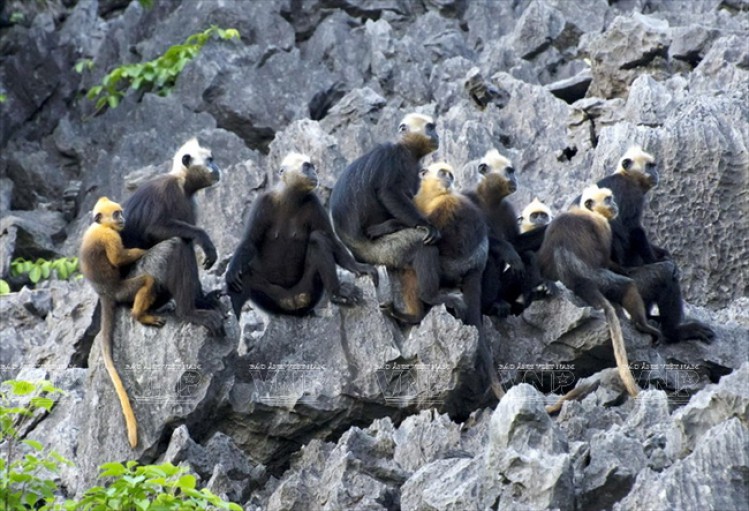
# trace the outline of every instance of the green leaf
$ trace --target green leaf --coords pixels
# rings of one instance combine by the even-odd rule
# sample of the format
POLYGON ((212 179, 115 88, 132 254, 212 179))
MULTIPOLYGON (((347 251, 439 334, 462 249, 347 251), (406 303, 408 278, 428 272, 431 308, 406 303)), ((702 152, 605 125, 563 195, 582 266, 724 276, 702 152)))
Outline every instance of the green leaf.
POLYGON ((113 462, 102 464, 100 467, 101 472, 99 474, 99 478, 108 477, 117 477, 127 473, 126 468, 120 463, 113 462))
POLYGON ((23 440, 23 443, 29 446, 35 450, 37 451, 41 451, 43 450, 43 446, 40 442, 32 440, 23 440))
POLYGON ((117 107, 119 104, 119 98, 115 95, 110 95, 107 99, 108 106, 113 109, 117 107))
POLYGON ((41 268, 38 266, 33 266, 31 270, 30 272, 29 270, 29 280, 34 284, 38 283, 41 277, 41 268))
POLYGON ((89 89, 89 90, 86 95, 87 99, 92 100, 96 98, 101 92, 102 88, 101 86, 96 86, 89 89))
POLYGON ((46 397, 35 397, 30 400, 30 404, 35 408, 42 408, 49 412, 54 405, 54 400, 46 397))
POLYGON ((11 380, 4 382, 11 386, 12 393, 18 396, 22 396, 27 395, 33 393, 36 389, 36 385, 30 382, 21 380, 11 380))
POLYGON ((1 279, 0 280, 0 295, 10 294, 11 290, 11 289, 9 285, 5 280, 1 279))
POLYGON ((187 474, 180 477, 177 484, 181 489, 195 489, 196 485, 196 479, 193 475, 187 474))
POLYGON ((78 270, 78 258, 73 257, 75 258, 70 258, 66 259, 64 263, 67 270, 68 274, 72 274, 78 270))
POLYGON ((9 477, 10 481, 17 482, 28 482, 32 477, 28 474, 21 473, 17 472, 10 472, 9 477))
POLYGON ((57 268, 57 274, 58 278, 63 280, 67 280, 69 276, 66 265, 62 264, 57 268))
POLYGON ((42 274, 42 278, 47 279, 50 277, 51 266, 51 262, 47 261, 44 261, 40 266, 42 274))
POLYGON ((28 273, 32 270, 33 266, 33 263, 30 261, 24 261, 23 264, 23 273, 28 273))
POLYGON ((107 103, 107 96, 104 96, 99 99, 96 104, 95 107, 96 110, 99 110, 104 107, 107 103))

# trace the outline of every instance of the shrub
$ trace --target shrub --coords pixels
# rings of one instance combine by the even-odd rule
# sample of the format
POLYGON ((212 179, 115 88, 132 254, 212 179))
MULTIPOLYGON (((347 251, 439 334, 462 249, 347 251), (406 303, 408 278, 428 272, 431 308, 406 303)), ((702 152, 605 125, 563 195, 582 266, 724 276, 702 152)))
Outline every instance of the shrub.
POLYGON ((20 257, 11 262, 10 273, 12 277, 19 277, 23 275, 27 275, 32 284, 36 284, 43 279, 50 279, 54 274, 59 279, 66 280, 75 275, 78 271, 78 257, 72 257, 68 258, 64 257, 50 261, 40 258, 33 262, 20 257))
MULTIPOLYGON (((163 55, 151 61, 140 63, 123 65, 112 70, 103 78, 101 84, 92 87, 87 94, 87 98, 96 102, 95 108, 98 111, 106 107, 116 108, 128 89, 150 91, 163 96, 167 95, 175 83, 177 78, 187 63, 194 58, 209 39, 214 36, 224 40, 239 38, 239 32, 235 29, 223 29, 212 25, 209 29, 189 36, 183 44, 170 47, 163 55)), ((87 64, 79 62, 76 66, 83 70, 87 64)))
POLYGON ((234 511, 243 511, 239 505, 224 501, 206 489, 196 490, 196 477, 187 473, 184 468, 175 466, 170 463, 140 466, 136 461, 130 461, 125 464, 117 463, 107 463, 101 466, 99 477, 111 479, 106 485, 94 487, 86 491, 80 501, 68 501, 65 505, 66 510, 98 511, 115 510, 189 511, 211 509, 222 509, 234 511))
POLYGON ((34 417, 40 411, 49 412, 55 403, 50 396, 62 392, 47 381, 33 382, 11 380, 4 382, 0 392, 0 441, 3 445, 4 451, 0 457, 0 504, 6 510, 54 509, 57 487, 53 479, 43 476, 57 473, 62 465, 71 465, 69 461, 53 451, 47 452, 40 442, 29 440, 22 440, 19 431, 20 425, 34 417), (20 452, 19 444, 25 445, 27 452, 19 457, 20 452), (24 405, 18 403, 23 399, 28 402, 24 405))

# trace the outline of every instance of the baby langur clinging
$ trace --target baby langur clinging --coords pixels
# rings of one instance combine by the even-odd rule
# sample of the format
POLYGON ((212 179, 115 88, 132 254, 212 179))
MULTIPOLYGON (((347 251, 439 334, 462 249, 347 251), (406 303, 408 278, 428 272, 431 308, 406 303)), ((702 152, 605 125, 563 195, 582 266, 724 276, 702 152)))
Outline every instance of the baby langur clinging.
POLYGON ((418 316, 422 302, 432 305, 443 303, 449 308, 457 310, 465 307, 460 296, 454 293, 442 293, 439 289, 439 253, 434 245, 440 238, 440 230, 426 220, 416 207, 412 199, 418 190, 420 181, 421 159, 438 148, 439 142, 435 120, 423 114, 412 113, 405 116, 398 127, 398 139, 394 142, 379 145, 350 164, 337 180, 330 197, 330 212, 337 233, 359 261, 383 265, 396 276, 405 290, 403 295, 418 297, 403 305, 402 312, 391 302, 383 304, 383 311, 402 322, 418 316))
POLYGON ((550 208, 536 197, 536 198, 524 208, 519 219, 520 221, 520 233, 526 233, 549 224, 554 217, 550 208))
POLYGON ((112 356, 112 337, 115 305, 119 303, 134 303, 132 311, 133 318, 145 325, 160 327, 164 324, 164 320, 147 312, 154 300, 154 278, 146 274, 123 280, 120 275, 120 268, 138 260, 146 251, 139 248, 124 249, 120 234, 125 225, 122 206, 102 196, 97 202, 93 210, 93 218, 95 223, 90 226, 84 235, 80 250, 80 261, 82 273, 90 282, 100 298, 102 315, 101 328, 101 345, 104 362, 119 398, 126 421, 129 442, 132 448, 137 445, 137 423, 128 396, 115 367, 112 356))
POLYGON ((611 259, 611 228, 608 222, 617 216, 618 208, 610 190, 593 185, 584 189, 579 205, 558 216, 548 227, 538 255, 543 276, 548 279, 559 280, 569 289, 593 307, 603 309, 609 326, 616 360, 620 375, 630 395, 636 396, 638 389, 629 367, 619 320, 610 300, 623 306, 630 315, 637 329, 659 338, 661 332, 648 324, 643 301, 633 280, 623 275, 614 272, 620 269, 611 259))
POLYGON ((200 190, 210 187, 220 181, 220 171, 209 148, 202 146, 194 137, 181 146, 173 156, 171 170, 168 174, 160 175, 141 185, 125 203, 124 208, 128 221, 122 233, 123 244, 129 248, 150 249, 159 243, 171 239, 180 240, 168 255, 168 262, 163 273, 159 275, 159 289, 156 304, 161 305, 170 299, 174 300, 176 315, 179 319, 204 326, 215 335, 223 334, 223 314, 219 303, 220 290, 204 293, 200 281, 195 246, 200 246, 205 255, 203 266, 207 270, 216 262, 218 254, 207 232, 197 225, 198 208, 193 196, 200 190))

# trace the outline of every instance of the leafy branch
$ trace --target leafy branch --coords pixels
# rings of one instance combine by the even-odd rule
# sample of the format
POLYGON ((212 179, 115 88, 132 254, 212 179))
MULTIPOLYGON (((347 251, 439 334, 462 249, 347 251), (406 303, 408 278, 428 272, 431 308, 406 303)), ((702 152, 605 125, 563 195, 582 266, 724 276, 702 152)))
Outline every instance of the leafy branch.
POLYGON ((3 446, 4 451, 0 457, 0 503, 8 510, 52 509, 58 488, 54 480, 44 476, 59 472, 62 465, 73 465, 70 461, 53 451, 48 452, 40 442, 27 439, 23 441, 18 425, 28 418, 40 411, 49 412, 54 405, 54 401, 50 396, 63 392, 48 381, 32 382, 17 380, 5 381, 0 392, 0 442, 3 446), (18 455, 22 445, 25 452, 20 458, 18 455), (26 404, 18 403, 25 400, 26 404))
POLYGON ((130 461, 125 464, 119 463, 106 463, 100 466, 99 478, 111 479, 105 486, 97 486, 87 490, 80 501, 68 501, 65 505, 66 510, 81 510, 101 511, 113 509, 131 510, 140 510, 185 511, 211 509, 221 509, 233 511, 242 511, 241 506, 223 500, 206 489, 197 490, 195 476, 187 473, 185 468, 175 466, 170 463, 140 466, 136 461, 130 461))
MULTIPOLYGON (((23 275, 27 275, 32 284, 36 284, 43 279, 48 279, 55 275, 58 279, 67 280, 78 271, 78 257, 62 258, 56 259, 51 261, 40 258, 35 261, 31 261, 19 257, 11 262, 10 271, 11 277, 19 277, 23 275)), ((0 284, 0 294, 2 294, 2 284, 0 284)))
MULTIPOLYGON (((169 93, 186 64, 196 56, 209 39, 215 36, 223 40, 237 39, 241 36, 236 29, 223 29, 212 25, 209 29, 189 36, 183 44, 172 46, 162 55, 151 61, 140 63, 123 65, 112 70, 103 78, 101 83, 91 88, 86 95, 88 99, 96 102, 95 107, 97 111, 107 107, 116 109, 128 89, 149 91, 165 96, 169 93)), ((76 64, 76 70, 83 71, 87 65, 84 60, 76 64)))

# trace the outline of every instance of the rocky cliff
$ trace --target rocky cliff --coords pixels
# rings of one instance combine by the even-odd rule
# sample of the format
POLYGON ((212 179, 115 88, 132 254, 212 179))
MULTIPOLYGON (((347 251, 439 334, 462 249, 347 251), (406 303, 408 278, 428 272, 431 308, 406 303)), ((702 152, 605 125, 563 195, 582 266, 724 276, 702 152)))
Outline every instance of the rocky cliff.
POLYGON ((521 186, 511 199, 520 208, 536 195, 559 212, 588 184, 608 174, 629 144, 640 143, 658 159, 662 175, 644 217, 654 241, 670 250, 679 265, 689 315, 711 324, 718 334, 712 346, 696 342, 656 347, 622 321, 631 362, 643 392, 637 400, 627 399, 613 370, 613 355, 603 317, 568 294, 533 304, 522 316, 487 324, 500 377, 509 391, 496 408, 478 408, 482 390, 475 374, 476 333, 438 307, 418 327, 404 332, 379 313, 377 303, 388 289, 358 278, 365 304, 347 310, 323 303, 313 318, 274 318, 247 307, 239 320, 227 312, 226 337, 214 338, 173 318, 158 332, 133 323, 125 311, 118 312, 114 354, 140 422, 140 444, 129 449, 119 407, 94 340, 100 323, 95 294, 83 280, 51 281, 1 297, 0 378, 49 378, 68 392, 30 434, 77 463, 61 474, 61 485, 73 496, 92 484, 99 464, 113 459, 185 463, 210 487, 250 509, 737 509, 746 509, 749 494, 749 3, 745 0, 262 0, 155 1, 152 9, 126 0, 51 0, 43 2, 6 1, 3 17, 15 23, 0 30, 0 168, 0 274, 7 275, 11 259, 74 255, 93 203, 101 194, 123 201, 140 182, 168 169, 172 153, 196 134, 224 171, 220 184, 199 194, 200 221, 219 250, 219 262, 202 276, 206 288, 218 288, 254 197, 273 183, 273 170, 290 149, 310 154, 321 174, 321 196, 326 197, 346 163, 392 135, 402 114, 415 109, 436 116, 442 144, 436 156, 452 163, 463 186, 474 182, 477 160, 492 146, 513 159, 521 186), (130 93, 117 108, 98 112, 84 94, 115 66, 152 59, 211 24, 239 29, 241 40, 211 40, 183 71, 170 94, 130 93), (542 407, 581 379, 598 387, 551 419, 542 407), (94 67, 79 74, 72 69, 80 59, 91 59, 94 67))

